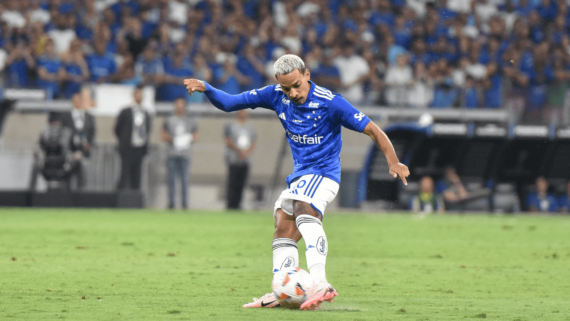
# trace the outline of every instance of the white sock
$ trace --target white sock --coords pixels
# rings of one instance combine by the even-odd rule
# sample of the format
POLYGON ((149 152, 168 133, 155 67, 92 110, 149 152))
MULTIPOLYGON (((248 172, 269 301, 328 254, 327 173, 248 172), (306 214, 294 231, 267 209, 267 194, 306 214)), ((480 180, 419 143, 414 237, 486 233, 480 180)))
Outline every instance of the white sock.
POLYGON ((310 215, 305 214, 296 216, 296 224, 305 241, 306 247, 306 258, 309 271, 315 282, 326 282, 326 274, 325 272, 326 258, 328 251, 328 244, 325 233, 320 220, 310 215))
POLYGON ((299 258, 297 244, 293 239, 285 238, 275 238, 273 241, 273 273, 277 272, 283 268, 292 267, 299 267, 299 258))

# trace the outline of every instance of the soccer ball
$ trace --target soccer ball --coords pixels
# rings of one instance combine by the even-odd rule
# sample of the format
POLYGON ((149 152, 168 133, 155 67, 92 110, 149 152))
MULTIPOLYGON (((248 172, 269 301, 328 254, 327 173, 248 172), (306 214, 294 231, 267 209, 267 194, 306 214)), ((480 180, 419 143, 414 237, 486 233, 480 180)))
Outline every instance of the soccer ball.
POLYGON ((310 274, 306 271, 297 267, 283 269, 275 273, 272 282, 272 288, 281 305, 282 306, 291 309, 298 309, 305 300, 310 296, 313 285, 313 280, 310 274))

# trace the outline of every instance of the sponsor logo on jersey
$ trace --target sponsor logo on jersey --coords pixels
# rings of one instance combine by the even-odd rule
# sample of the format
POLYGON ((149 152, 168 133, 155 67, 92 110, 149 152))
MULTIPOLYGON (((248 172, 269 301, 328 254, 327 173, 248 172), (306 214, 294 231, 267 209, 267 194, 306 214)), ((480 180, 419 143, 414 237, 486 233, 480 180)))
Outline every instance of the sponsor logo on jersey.
POLYGON ((290 104, 290 100, 286 98, 283 98, 282 100, 283 104, 288 105, 290 104))
POLYGON ((313 136, 293 134, 287 130, 286 132, 289 138, 294 141, 301 144, 306 144, 311 145, 316 144, 320 144, 323 137, 325 136, 319 136, 315 135, 313 136))
POLYGON ((311 108, 318 108, 320 103, 310 102, 308 107, 311 108))
POLYGON ((354 117, 360 121, 365 117, 365 114, 361 112, 359 114, 355 114, 354 117))
POLYGON ((289 257, 286 257, 282 264, 281 269, 282 271, 284 268, 288 268, 294 266, 295 262, 294 260, 291 256, 287 256, 289 257))
POLYGON ((286 120, 285 114, 283 113, 282 112, 279 116, 279 118, 284 119, 282 120, 286 120))
POLYGON ((293 122, 298 123, 302 123, 302 120, 295 120, 297 119, 293 120, 293 122))
POLYGON ((248 93, 252 95, 257 95, 257 93, 255 89, 252 90, 248 93))
POLYGON ((317 252, 322 255, 326 255, 328 251, 328 246, 325 237, 321 236, 317 241, 316 246, 317 252))

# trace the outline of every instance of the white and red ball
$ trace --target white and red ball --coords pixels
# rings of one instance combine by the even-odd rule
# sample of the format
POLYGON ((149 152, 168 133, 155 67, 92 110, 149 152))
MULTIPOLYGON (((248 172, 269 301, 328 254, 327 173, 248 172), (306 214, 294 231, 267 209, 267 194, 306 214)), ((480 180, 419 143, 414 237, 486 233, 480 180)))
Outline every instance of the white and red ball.
POLYGON ((298 309, 302 303, 306 301, 311 294, 313 286, 313 280, 310 274, 306 271, 297 267, 293 267, 284 269, 283 269, 275 273, 272 282, 272 288, 281 305, 281 306, 292 309, 298 309))

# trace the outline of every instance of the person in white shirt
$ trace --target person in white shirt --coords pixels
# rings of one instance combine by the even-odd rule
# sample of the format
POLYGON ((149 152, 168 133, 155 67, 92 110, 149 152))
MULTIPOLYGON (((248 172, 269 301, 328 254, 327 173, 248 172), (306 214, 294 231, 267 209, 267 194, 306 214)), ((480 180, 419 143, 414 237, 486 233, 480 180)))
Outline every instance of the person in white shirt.
POLYGON ((412 69, 408 63, 408 55, 404 53, 400 53, 397 57, 396 64, 390 66, 387 71, 385 79, 385 83, 388 87, 386 93, 386 99, 390 106, 405 106, 408 101, 408 88, 412 85, 413 77, 412 69))
POLYGON ((45 10, 43 10, 40 6, 40 0, 33 0, 31 8, 28 12, 29 16, 29 23, 32 24, 38 21, 44 25, 50 22, 51 16, 49 12, 45 10))
POLYGON ((360 103, 364 97, 363 84, 366 80, 369 74, 370 69, 368 64, 362 56, 355 54, 354 49, 354 44, 350 43, 344 43, 342 47, 343 48, 342 55, 334 59, 334 65, 339 69, 341 81, 343 89, 339 93, 344 96, 345 99, 354 104, 360 103))
POLYGON ((169 209, 175 209, 176 180, 180 178, 182 197, 182 206, 184 210, 188 208, 188 175, 192 160, 192 147, 199 137, 198 130, 198 125, 195 119, 187 116, 186 111, 187 106, 185 98, 181 97, 174 101, 175 110, 174 114, 165 119, 161 135, 164 142, 168 143, 168 156, 167 160, 168 180, 169 209))
POLYGON ((408 104, 413 107, 418 108, 427 108, 431 102, 433 98, 434 91, 433 86, 433 81, 430 76, 423 62, 417 62, 413 69, 415 69, 414 80, 412 87, 408 90, 408 104))
POLYGON ((52 30, 48 32, 48 36, 54 41, 56 51, 58 55, 66 52, 69 48, 71 43, 76 37, 75 30, 71 29, 68 25, 66 17, 62 15, 63 16, 59 16, 55 22, 57 26, 57 29, 52 30))
POLYGON ((19 0, 10 0, 0 3, 0 8, 2 8, 1 5, 4 5, 4 11, 0 10, 1 14, 0 16, 1 20, 5 22, 10 28, 23 28, 26 24, 26 18, 22 15, 19 0))

